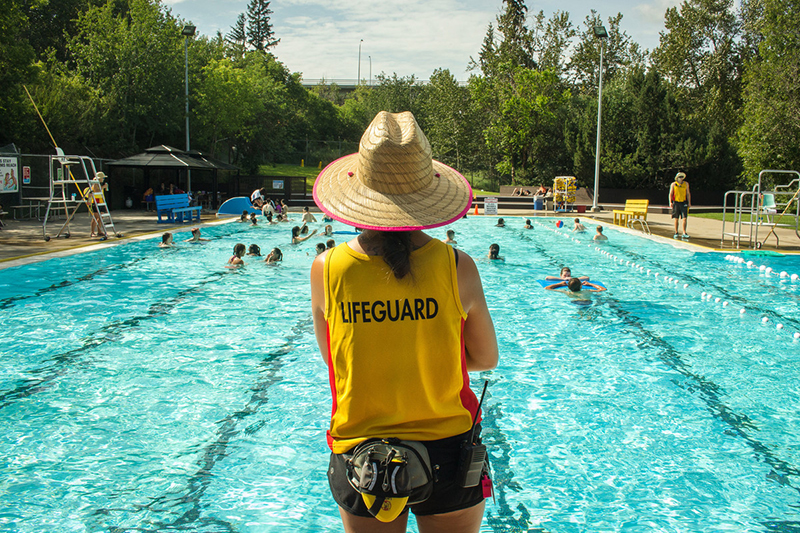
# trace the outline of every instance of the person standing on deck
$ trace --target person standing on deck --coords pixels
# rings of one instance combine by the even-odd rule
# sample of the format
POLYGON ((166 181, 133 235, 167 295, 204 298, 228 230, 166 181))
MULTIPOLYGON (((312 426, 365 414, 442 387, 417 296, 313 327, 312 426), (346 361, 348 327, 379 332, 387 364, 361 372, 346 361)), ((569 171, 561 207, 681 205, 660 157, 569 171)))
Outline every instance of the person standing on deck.
POLYGON ((672 211, 672 217, 674 221, 674 237, 676 240, 680 236, 684 239, 689 239, 687 232, 688 210, 691 206, 691 196, 689 188, 689 184, 685 182, 686 174, 682 172, 678 172, 675 177, 675 181, 671 184, 669 192, 669 204, 672 211), (682 224, 683 234, 679 235, 679 219, 683 217, 683 226, 682 224))

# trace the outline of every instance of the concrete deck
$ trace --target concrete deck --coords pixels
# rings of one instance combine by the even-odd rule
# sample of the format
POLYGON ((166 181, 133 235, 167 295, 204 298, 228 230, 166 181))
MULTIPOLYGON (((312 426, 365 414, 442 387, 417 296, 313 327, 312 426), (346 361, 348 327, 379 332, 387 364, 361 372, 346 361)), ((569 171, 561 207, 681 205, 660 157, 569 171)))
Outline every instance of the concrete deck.
MULTIPOLYGON (((109 246, 134 238, 153 237, 167 231, 187 231, 191 226, 214 224, 227 219, 218 219, 214 213, 203 213, 200 223, 178 225, 158 224, 154 213, 134 210, 112 211, 116 229, 122 234, 121 238, 111 237, 105 241, 89 236, 89 215, 85 212, 77 214, 70 224, 70 238, 55 237, 64 224, 64 218, 48 221, 47 232, 51 239, 46 242, 43 237, 42 222, 36 219, 16 221, 5 219, 5 227, 0 228, 0 269, 43 260, 51 257, 86 251, 95 246, 109 246)), ((688 232, 691 237, 688 241, 681 241, 681 246, 695 247, 699 250, 707 251, 720 250, 723 222, 690 216, 688 224, 688 232)), ((778 228, 776 232, 781 246, 777 247, 775 236, 771 236, 761 249, 789 253, 800 253, 800 239, 791 228, 778 228)), ((673 243, 673 223, 669 215, 661 212, 659 205, 648 214, 648 225, 655 238, 663 238, 673 243)), ((611 208, 597 213, 561 213, 557 215, 569 227, 575 217, 613 227, 611 208)), ((512 220, 556 216, 554 212, 500 208, 498 215, 488 215, 512 220)), ((759 227, 759 241, 763 241, 769 232, 769 227, 759 227)), ((724 250, 735 252, 728 237, 724 250)), ((750 249, 745 239, 742 249, 750 249)), ((468 216, 474 216, 472 210, 468 216)), ((299 207, 291 210, 300 211, 299 207)))

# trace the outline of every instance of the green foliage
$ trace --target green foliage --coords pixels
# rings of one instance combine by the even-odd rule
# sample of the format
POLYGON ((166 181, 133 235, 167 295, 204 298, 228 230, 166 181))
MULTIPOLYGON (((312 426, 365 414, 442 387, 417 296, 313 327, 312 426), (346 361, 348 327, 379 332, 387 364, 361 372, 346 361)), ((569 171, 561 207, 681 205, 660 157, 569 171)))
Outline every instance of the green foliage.
POLYGON ((246 35, 248 45, 253 49, 261 52, 265 52, 279 43, 281 39, 274 39, 274 33, 270 20, 270 16, 273 12, 269 9, 270 1, 266 0, 250 0, 248 5, 246 35))
POLYGON ((761 27, 763 39, 758 48, 759 54, 748 63, 744 101, 744 118, 739 137, 740 152, 744 161, 745 177, 749 183, 755 182, 762 169, 779 169, 800 170, 800 90, 797 81, 800 70, 800 7, 794 2, 783 0, 765 0, 763 23, 761 27))
MULTIPOLYGON (((598 68, 603 51, 603 117, 600 167, 603 187, 665 188, 678 169, 688 172, 694 190, 733 188, 743 175, 752 180, 763 167, 800 168, 800 90, 795 80, 800 69, 800 9, 788 0, 742 0, 739 12, 733 10, 733 0, 687 0, 665 12, 665 31, 650 58, 621 29, 622 14, 603 19, 594 10, 576 27, 567 12, 557 11, 547 18, 543 11, 529 18, 525 0, 504 0, 502 12, 489 24, 466 88, 447 70, 435 70, 428 85, 421 84, 415 76, 378 75, 374 86, 360 85, 351 94, 324 82, 309 91, 301 86, 301 74, 293 73, 268 50, 275 45, 268 0, 250 0, 247 13, 241 15, 226 37, 197 37, 188 41, 192 145, 254 171, 261 165, 306 160, 310 168, 355 150, 361 134, 378 111, 413 111, 428 137, 436 158, 459 169, 479 186, 496 188, 498 184, 549 182, 554 175, 572 174, 584 185, 593 184, 596 138, 598 68), (592 29, 603 23, 609 39, 598 40, 592 29)), ((0 15, 0 143, 15 142, 27 151, 48 150, 51 144, 21 86, 26 83, 60 145, 106 157, 124 156, 157 143, 183 147, 185 136, 184 39, 180 32, 182 25, 159 0, 11 0, 0 15)))
POLYGON ((17 134, 21 134, 24 130, 19 122, 10 122, 9 117, 24 114, 29 107, 22 85, 31 82, 35 79, 36 71, 33 64, 34 60, 34 51, 31 45, 23 38, 27 24, 27 18, 19 5, 12 4, 6 8, 0 9, 0 89, 0 115, 3 125, 0 129, 0 146, 14 141, 17 134))

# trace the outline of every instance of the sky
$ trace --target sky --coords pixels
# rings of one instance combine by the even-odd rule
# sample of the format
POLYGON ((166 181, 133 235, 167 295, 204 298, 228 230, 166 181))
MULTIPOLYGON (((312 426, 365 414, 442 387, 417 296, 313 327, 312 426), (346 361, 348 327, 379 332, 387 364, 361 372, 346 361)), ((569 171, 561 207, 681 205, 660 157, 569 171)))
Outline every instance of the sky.
MULTIPOLYGON (((305 80, 356 80, 359 74, 359 46, 361 79, 367 80, 382 73, 427 80, 436 68, 448 69, 458 80, 467 81, 470 57, 477 58, 489 24, 496 26, 496 18, 503 9, 503 0, 271 0, 270 5, 273 30, 280 43, 270 50, 293 72, 300 72, 305 80)), ((659 32, 664 30, 664 14, 667 8, 678 4, 678 0, 607 0, 603 3, 584 0, 548 0, 537 2, 527 0, 529 21, 533 14, 543 11, 548 19, 558 10, 567 11, 574 26, 580 26, 593 7, 605 21, 619 12, 623 14, 621 28, 643 49, 655 49, 659 43, 659 32)), ((214 37, 218 30, 227 35, 240 13, 246 13, 248 0, 162 0, 174 16, 196 25, 199 34, 214 37)))

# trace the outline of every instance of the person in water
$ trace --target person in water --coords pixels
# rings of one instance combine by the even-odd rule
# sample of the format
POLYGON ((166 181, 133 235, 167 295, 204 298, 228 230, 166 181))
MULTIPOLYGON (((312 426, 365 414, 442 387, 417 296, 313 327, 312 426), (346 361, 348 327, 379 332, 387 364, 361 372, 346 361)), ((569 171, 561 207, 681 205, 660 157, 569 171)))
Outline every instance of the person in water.
POLYGON ((490 247, 488 257, 491 260, 504 260, 504 257, 503 257, 499 255, 500 251, 500 247, 498 244, 494 243, 490 245, 490 247))
POLYGON ((282 260, 282 251, 278 248, 274 248, 270 252, 265 259, 265 263, 270 264, 276 263, 282 260))
POLYGON ((600 241, 607 241, 608 237, 603 233, 603 227, 599 225, 596 228, 596 234, 593 238, 593 240, 600 241))
MULTIPOLYGON (((484 488, 489 492, 491 481, 480 473, 475 486, 462 487, 458 473, 463 446, 480 444, 469 436, 474 420, 480 420, 478 400, 469 387, 468 372, 494 369, 499 359, 496 336, 475 262, 465 253, 422 232, 457 221, 469 207, 471 192, 469 184, 456 170, 431 159, 431 147, 411 113, 379 113, 363 135, 358 152, 332 162, 317 176, 314 198, 320 209, 342 223, 363 228, 358 236, 316 257, 311 267, 311 304, 315 332, 322 359, 329 368, 333 407, 327 441, 332 453, 326 474, 346 532, 405 532, 411 509, 421 532, 477 532, 484 513, 484 488), (348 457, 370 438, 399 439, 423 447, 436 467, 430 495, 409 500, 394 491, 387 477, 394 468, 398 491, 409 488, 403 471, 409 464, 376 463, 381 481, 374 487, 354 485, 348 457)), ((407 463, 425 463, 416 453, 407 463)))
MULTIPOLYGON (((571 273, 571 269, 568 267, 563 267, 560 272, 560 276, 546 276, 544 280, 568 280, 573 277, 571 273)), ((577 278, 582 281, 589 280, 589 276, 581 276, 577 278)))
POLYGON ((571 278, 545 287, 548 290, 554 290, 560 292, 579 293, 587 286, 586 292, 600 292, 608 290, 604 287, 589 281, 582 281, 578 278, 571 278), (564 290, 563 287, 565 287, 569 290, 564 290))
POLYGON ((455 235, 455 231, 451 229, 446 231, 446 238, 442 241, 445 243, 454 245, 458 242, 454 239, 455 235))
POLYGON ((245 264, 242 258, 245 254, 246 248, 243 243, 237 243, 233 249, 233 255, 228 261, 226 267, 237 267, 245 264))
POLYGON ((173 236, 172 232, 165 232, 162 236, 162 242, 157 245, 161 248, 170 248, 174 247, 173 236))

